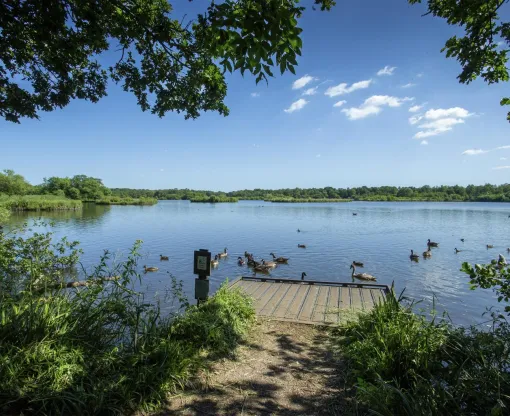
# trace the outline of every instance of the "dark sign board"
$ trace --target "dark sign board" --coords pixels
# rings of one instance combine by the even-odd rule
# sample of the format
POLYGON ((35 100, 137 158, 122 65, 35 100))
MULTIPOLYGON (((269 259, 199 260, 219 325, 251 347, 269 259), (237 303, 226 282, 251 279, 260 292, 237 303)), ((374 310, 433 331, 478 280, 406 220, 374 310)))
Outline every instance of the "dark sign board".
POLYGON ((201 249, 194 252, 194 274, 199 275, 199 277, 205 277, 210 276, 211 264, 211 253, 207 250, 201 249))

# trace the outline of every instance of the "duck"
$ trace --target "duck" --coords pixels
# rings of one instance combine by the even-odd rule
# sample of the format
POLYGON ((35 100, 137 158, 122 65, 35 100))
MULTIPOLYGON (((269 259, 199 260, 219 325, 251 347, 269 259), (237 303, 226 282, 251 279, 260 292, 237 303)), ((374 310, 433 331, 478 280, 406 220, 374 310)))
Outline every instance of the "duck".
POLYGON ((298 248, 306 248, 306 245, 302 244, 298 244, 298 248))
POLYGON ((463 238, 460 239, 461 242, 465 242, 465 239, 463 238))
POLYGON ((487 249, 494 248, 494 245, 490 244, 487 244, 486 247, 487 249))
POLYGON ((463 250, 459 250, 456 248, 454 248, 455 254, 456 254, 462 251, 463 250))
POLYGON ((244 257, 247 258, 251 257, 250 256, 250 252, 249 254, 246 250, 244 253, 244 257))
POLYGON ((427 245, 430 247, 438 247, 439 243, 433 242, 429 239, 428 240, 427 245))
POLYGON ((169 257, 167 256, 160 255, 160 261, 168 261, 169 259, 169 257))
POLYGON ((358 214, 353 212, 352 214, 353 216, 357 216, 358 214))
POLYGON ((263 264, 260 264, 256 266, 255 265, 254 269, 256 272, 269 273, 271 269, 272 268, 268 266, 263 264))
POLYGON ((243 266, 245 262, 243 258, 242 257, 238 257, 238 264, 239 266, 243 266))
POLYGON ((223 253, 219 253, 218 256, 219 258, 223 258, 228 256, 227 248, 224 248, 224 252, 223 253))
POLYGON ((147 272, 155 272, 159 270, 158 267, 147 267, 145 264, 144 266, 144 271, 147 272))
POLYGON ((367 273, 355 273, 356 267, 352 263, 350 267, 353 270, 352 273, 353 280, 355 278, 362 280, 372 281, 376 281, 376 278, 373 276, 367 273))
POLYGON ((305 280, 303 279, 308 275, 304 272, 302 272, 301 276, 301 280, 305 280))
POLYGON ((299 229, 297 229, 297 232, 301 232, 301 230, 299 229))
POLYGON ((213 267, 217 267, 219 264, 218 255, 215 255, 214 259, 212 260, 211 261, 211 266, 213 267))
POLYGON ((277 263, 287 263, 289 259, 290 258, 280 257, 276 257, 274 253, 270 253, 270 254, 273 258, 273 260, 277 263))
POLYGON ((411 260, 415 260, 419 259, 419 255, 414 253, 414 252, 412 249, 411 252, 410 258, 411 260))
POLYGON ((262 265, 272 268, 276 267, 277 263, 274 261, 268 261, 262 260, 262 265))
POLYGON ((364 263, 362 262, 357 261, 353 261, 352 264, 358 267, 364 267, 364 263))
POLYGON ((423 257, 428 258, 430 258, 432 255, 430 248, 430 247, 426 250, 428 251, 423 252, 423 257))

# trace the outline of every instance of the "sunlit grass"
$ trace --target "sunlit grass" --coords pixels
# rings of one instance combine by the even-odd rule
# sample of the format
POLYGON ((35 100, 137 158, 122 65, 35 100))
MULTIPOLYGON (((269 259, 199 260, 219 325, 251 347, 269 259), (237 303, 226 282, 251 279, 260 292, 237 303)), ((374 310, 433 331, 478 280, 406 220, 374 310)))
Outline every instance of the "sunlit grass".
POLYGON ((94 202, 100 205, 152 205, 157 204, 158 200, 156 198, 144 197, 136 198, 126 197, 108 196, 94 202))
POLYGON ((51 210, 76 210, 82 208, 82 202, 77 200, 68 199, 64 197, 52 195, 26 195, 22 196, 18 195, 12 196, 0 195, 0 207, 13 211, 28 211, 51 210))

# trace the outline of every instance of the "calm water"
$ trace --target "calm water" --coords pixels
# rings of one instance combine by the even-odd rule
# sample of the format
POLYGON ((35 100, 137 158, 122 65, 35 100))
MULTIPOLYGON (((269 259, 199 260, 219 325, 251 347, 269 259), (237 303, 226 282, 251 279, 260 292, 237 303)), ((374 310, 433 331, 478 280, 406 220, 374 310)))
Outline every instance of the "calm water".
MULTIPOLYGON (((107 207, 87 205, 82 212, 45 213, 43 218, 56 221, 56 235, 79 240, 84 253, 82 260, 84 266, 91 269, 106 248, 123 258, 136 239, 142 239, 144 258, 140 265, 159 266, 159 272, 143 275, 149 294, 164 292, 169 283, 168 272, 183 280, 189 297, 193 298, 194 277, 192 268, 193 250, 205 248, 216 254, 227 246, 230 254, 211 275, 211 288, 215 290, 224 279, 252 274, 246 267, 239 267, 236 260, 246 250, 255 254, 256 258, 270 259, 270 251, 290 259, 289 264, 280 266, 272 272, 272 276, 298 278, 304 270, 310 279, 350 281, 350 264, 354 259, 365 263, 364 271, 376 276, 379 283, 391 285, 394 280, 397 292, 405 288, 408 296, 424 300, 426 306, 435 296, 440 306, 446 308, 456 324, 464 324, 486 320, 480 316, 487 307, 498 304, 490 290, 469 291, 467 276, 459 271, 462 261, 486 263, 510 247, 510 205, 495 203, 394 203, 360 202, 329 204, 274 204, 257 201, 246 201, 235 204, 191 204, 186 201, 162 201, 151 207, 107 207), (409 261, 410 248, 421 254, 425 250, 427 238, 440 243, 430 259, 422 259, 417 263, 409 261), (159 262, 159 254, 170 256, 170 262, 159 262), (307 249, 298 249, 298 243, 307 245, 307 249), (494 244, 494 249, 485 249, 486 244, 494 244), (463 252, 454 255, 455 246, 463 252)), ((14 223, 38 217, 32 213, 12 217, 14 223)))

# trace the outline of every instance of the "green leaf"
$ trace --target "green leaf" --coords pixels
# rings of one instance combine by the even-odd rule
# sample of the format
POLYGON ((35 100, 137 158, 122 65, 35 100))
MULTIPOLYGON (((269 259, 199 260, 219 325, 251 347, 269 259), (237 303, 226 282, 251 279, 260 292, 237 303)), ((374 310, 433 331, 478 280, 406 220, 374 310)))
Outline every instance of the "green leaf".
POLYGON ((506 105, 510 105, 510 98, 503 98, 502 100, 501 98, 500 105, 502 106, 506 105))
POLYGON ((295 66, 289 65, 288 64, 288 69, 289 69, 291 73, 295 75, 296 73, 294 67, 295 66))

